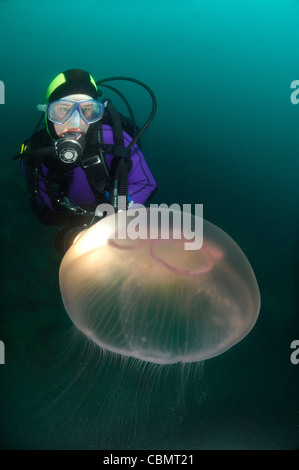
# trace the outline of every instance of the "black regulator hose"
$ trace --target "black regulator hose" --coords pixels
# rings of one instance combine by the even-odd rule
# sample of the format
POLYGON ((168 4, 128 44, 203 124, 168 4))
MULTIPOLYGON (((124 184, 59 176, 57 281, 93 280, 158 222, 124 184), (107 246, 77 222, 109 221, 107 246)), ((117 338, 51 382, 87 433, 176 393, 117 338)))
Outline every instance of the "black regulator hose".
MULTIPOLYGON (((127 77, 113 77, 109 78, 103 79, 96 81, 97 86, 105 86, 104 83, 110 81, 129 81, 137 84, 144 88, 150 95, 152 100, 152 110, 148 119, 144 125, 139 132, 130 143, 128 147, 130 149, 135 145, 150 124, 153 119, 156 112, 157 106, 157 101, 155 96, 152 90, 146 84, 139 80, 133 78, 127 77)), ((130 105, 128 108, 128 103, 126 99, 123 100, 127 106, 132 120, 133 125, 134 127, 135 120, 130 105)), ((116 92, 124 99, 123 95, 119 92, 116 92)))
MULTIPOLYGON (((119 95, 127 107, 132 122, 134 133, 134 137, 126 149, 130 150, 133 148, 152 121, 156 112, 157 106, 157 100, 152 90, 146 84, 139 80, 128 77, 111 77, 109 78, 103 79, 96 81, 97 86, 107 87, 119 95), (122 93, 115 88, 105 84, 105 83, 110 81, 129 81, 137 84, 144 88, 150 95, 152 100, 152 109, 148 119, 136 136, 136 123, 132 109, 129 103, 122 93)), ((127 196, 128 185, 128 166, 127 161, 121 157, 117 165, 114 177, 112 192, 112 203, 115 211, 127 209, 127 197, 125 199, 125 203, 124 207, 121 199, 121 205, 119 208, 119 203, 118 196, 127 196)))
POLYGON ((131 108, 130 104, 123 94, 117 89, 116 88, 106 84, 104 84, 102 82, 101 86, 109 89, 118 94, 126 106, 129 112, 132 123, 133 131, 133 138, 135 138, 137 132, 136 129, 136 123, 132 108, 131 108))

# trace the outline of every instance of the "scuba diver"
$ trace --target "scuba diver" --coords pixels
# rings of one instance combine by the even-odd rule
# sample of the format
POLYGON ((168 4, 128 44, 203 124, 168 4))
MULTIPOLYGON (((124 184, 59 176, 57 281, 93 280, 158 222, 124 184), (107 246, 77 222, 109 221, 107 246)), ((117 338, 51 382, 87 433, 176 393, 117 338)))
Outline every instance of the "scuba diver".
POLYGON ((32 136, 22 144, 21 152, 14 158, 21 160, 22 169, 26 180, 31 208, 39 221, 47 225, 58 225, 59 229, 54 244, 61 257, 81 233, 106 215, 96 209, 101 203, 111 204, 116 212, 130 208, 137 204, 145 204, 153 195, 157 187, 140 148, 140 137, 153 119, 156 109, 156 99, 150 88, 139 80, 123 77, 117 77, 95 81, 88 72, 78 69, 71 69, 59 74, 50 84, 46 93, 46 104, 36 106, 39 110, 44 112, 32 136), (136 125, 132 110, 126 98, 115 88, 104 83, 112 80, 126 80, 134 82, 145 88, 151 95, 153 107, 148 120, 141 130, 136 125), (118 112, 109 99, 100 99, 102 93, 97 86, 106 87, 117 93, 127 106, 131 118, 126 117, 118 112), (40 128, 44 119, 44 125, 40 128))

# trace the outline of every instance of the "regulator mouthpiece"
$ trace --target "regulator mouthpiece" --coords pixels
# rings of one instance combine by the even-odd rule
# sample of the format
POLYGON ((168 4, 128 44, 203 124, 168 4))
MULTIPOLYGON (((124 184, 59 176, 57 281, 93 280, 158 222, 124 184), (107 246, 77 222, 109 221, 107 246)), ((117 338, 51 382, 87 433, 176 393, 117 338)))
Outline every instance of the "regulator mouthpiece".
POLYGON ((67 133, 64 137, 60 139, 55 142, 55 147, 57 158, 64 163, 73 163, 77 161, 82 155, 85 147, 85 138, 84 134, 80 133, 67 133))

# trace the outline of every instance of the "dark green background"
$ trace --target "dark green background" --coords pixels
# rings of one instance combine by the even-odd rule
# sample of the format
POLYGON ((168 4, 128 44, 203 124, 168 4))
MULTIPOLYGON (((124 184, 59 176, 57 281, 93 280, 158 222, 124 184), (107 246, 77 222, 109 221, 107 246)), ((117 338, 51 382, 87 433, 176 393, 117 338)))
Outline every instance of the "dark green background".
MULTIPOLYGON (((290 363, 290 343, 299 337, 298 302, 298 203, 299 107, 291 104, 291 82, 299 78, 298 40, 299 1, 293 0, 152 0, 50 1, 0 0, 0 78, 5 84, 5 105, 1 105, 0 149, 2 258, 1 265, 1 320, 0 339, 5 342, 6 364, 0 368, 1 449, 116 449, 294 449, 299 447, 299 367, 290 363), (19 150, 21 142, 30 135, 39 117, 36 104, 43 103, 47 85, 58 73, 69 68, 85 68, 97 79, 119 75, 130 76, 146 82, 154 91, 158 100, 157 116, 143 137, 143 151, 160 188, 153 202, 204 204, 204 217, 227 232, 242 248, 254 269, 261 291, 262 305, 259 320, 249 336, 226 353, 205 363, 202 378, 198 378, 199 370, 183 371, 177 366, 166 369, 143 367, 133 361, 126 362, 99 352, 67 333, 71 324, 61 303, 58 284, 59 260, 53 249, 54 228, 41 226, 31 213, 19 164, 11 159, 19 150)), ((122 88, 135 110, 138 123, 145 121, 150 110, 150 100, 142 90, 125 83, 122 88)))

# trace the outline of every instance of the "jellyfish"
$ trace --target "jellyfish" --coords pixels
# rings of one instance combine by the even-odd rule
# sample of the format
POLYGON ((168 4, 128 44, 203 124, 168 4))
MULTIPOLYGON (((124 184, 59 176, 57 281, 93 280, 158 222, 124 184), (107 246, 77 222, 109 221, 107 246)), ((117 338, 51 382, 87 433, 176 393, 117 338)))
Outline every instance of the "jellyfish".
POLYGON ((221 354, 242 340, 252 329, 258 317, 260 308, 260 297, 258 285, 249 261, 236 243, 222 230, 206 220, 198 220, 196 215, 191 215, 193 226, 202 228, 202 242, 200 248, 186 249, 187 240, 182 221, 187 213, 152 207, 141 209, 143 217, 138 219, 136 209, 107 216, 87 230, 73 245, 65 255, 60 266, 59 279, 63 303, 74 325, 93 342, 105 350, 157 364, 166 364, 200 362, 221 354), (165 219, 169 225, 165 230, 165 219))

